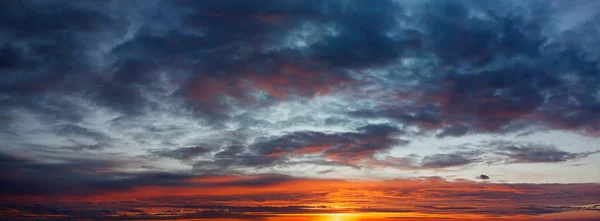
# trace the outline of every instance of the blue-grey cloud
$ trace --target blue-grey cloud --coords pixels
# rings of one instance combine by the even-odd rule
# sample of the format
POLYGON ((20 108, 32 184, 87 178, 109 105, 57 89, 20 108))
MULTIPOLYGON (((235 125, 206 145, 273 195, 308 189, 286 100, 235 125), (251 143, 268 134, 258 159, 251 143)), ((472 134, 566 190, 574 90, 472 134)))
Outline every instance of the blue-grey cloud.
POLYGON ((553 146, 540 145, 524 144, 509 144, 511 143, 498 146, 493 149, 495 151, 499 154, 508 157, 508 163, 543 163, 564 162, 569 160, 573 160, 583 158, 596 153, 600 152, 600 151, 586 152, 576 153, 560 150, 553 146))
POLYGON ((157 156, 162 157, 171 158, 181 160, 190 160, 201 156, 210 152, 210 149, 204 147, 198 146, 194 147, 182 147, 175 149, 165 149, 151 150, 150 153, 157 156))
MULTIPOLYGON (((571 146, 520 142, 534 136, 542 136, 541 131, 565 133, 565 139, 577 140, 600 136, 600 58, 597 54, 600 14, 593 10, 583 10, 581 15, 552 4, 472 1, 315 0, 299 1, 95 1, 26 1, 0 2, 0 139, 1 193, 6 194, 75 194, 117 189, 122 190, 141 185, 190 185, 188 179, 209 174, 237 174, 271 172, 325 176, 354 173, 362 178, 362 172, 382 167, 405 170, 446 172, 445 168, 467 169, 485 164, 557 163, 580 160, 598 152, 586 144, 575 150, 571 146), (437 148, 439 144, 476 143, 454 152, 437 148), (526 134, 512 142, 492 142, 513 139, 510 134, 526 134)), ((293 178, 282 175, 265 177, 266 182, 274 183, 293 178)), ((392 176, 388 170, 381 170, 385 177, 392 176)), ((534 214, 537 209, 524 209, 534 214)))
POLYGON ((475 160, 471 159, 459 154, 434 154, 436 155, 432 155, 424 157, 422 162, 422 166, 428 168, 438 168, 458 166, 466 165, 474 162, 475 160))
POLYGON ((214 169, 223 169, 241 167, 264 167, 276 165, 294 164, 289 160, 309 156, 318 156, 324 160, 310 160, 304 162, 313 164, 347 166, 358 168, 365 163, 363 161, 373 157, 374 153, 385 151, 395 145, 404 145, 408 142, 394 137, 402 134, 402 131, 389 125, 381 124, 375 125, 369 125, 358 128, 358 132, 334 133, 326 133, 311 131, 306 131, 296 132, 276 137, 264 137, 256 140, 256 142, 246 147, 238 146, 230 146, 217 153, 211 158, 200 160, 194 164, 194 168, 199 170, 214 169))

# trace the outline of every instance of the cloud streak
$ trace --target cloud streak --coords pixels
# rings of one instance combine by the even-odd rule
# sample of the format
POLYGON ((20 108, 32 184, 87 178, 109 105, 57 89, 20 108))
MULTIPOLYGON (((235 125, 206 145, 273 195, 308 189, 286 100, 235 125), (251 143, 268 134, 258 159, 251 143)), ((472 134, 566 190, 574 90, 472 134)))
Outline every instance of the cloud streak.
POLYGON ((597 177, 599 157, 600 115, 600 60, 598 52, 600 15, 594 1, 582 0, 572 6, 556 0, 545 2, 447 0, 441 1, 380 0, 224 1, 211 2, 183 0, 121 1, 26 1, 0 2, 0 158, 0 214, 13 214, 0 219, 27 219, 27 215, 64 217, 68 219, 153 219, 157 213, 174 219, 219 218, 271 220, 282 213, 389 213, 382 218, 436 219, 466 213, 464 219, 515 218, 547 217, 597 202, 597 177), (488 206, 493 202, 501 202, 495 209, 488 206))

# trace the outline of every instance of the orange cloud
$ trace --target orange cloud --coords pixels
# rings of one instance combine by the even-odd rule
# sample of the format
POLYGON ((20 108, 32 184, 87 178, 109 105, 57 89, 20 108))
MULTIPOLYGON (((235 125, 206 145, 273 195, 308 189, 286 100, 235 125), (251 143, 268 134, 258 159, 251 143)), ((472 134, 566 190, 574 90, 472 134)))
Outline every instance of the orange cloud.
MULTIPOLYGON (((253 214, 263 212, 271 213, 278 216, 284 214, 320 214, 333 213, 372 214, 355 220, 377 220, 383 217, 373 216, 377 213, 398 216, 400 220, 408 220, 416 217, 434 219, 463 215, 466 219, 470 217, 528 217, 582 209, 581 205, 589 205, 599 202, 600 184, 503 184, 481 183, 463 180, 450 181, 435 177, 416 179, 405 179, 378 181, 351 181, 331 179, 307 179, 273 175, 232 175, 228 176, 209 176, 188 178, 178 184, 168 185, 139 185, 126 190, 106 191, 96 191, 83 195, 54 196, 53 203, 63 203, 69 205, 101 205, 119 208, 135 208, 146 213, 153 211, 157 214, 168 214, 180 216, 184 214, 198 216, 198 211, 222 213, 236 211, 253 214)), ((1 202, 42 203, 48 201, 49 196, 1 196, 1 202)), ((120 213, 138 217, 141 213, 128 210, 120 213)), ((307 220, 301 217, 297 220, 307 220)))

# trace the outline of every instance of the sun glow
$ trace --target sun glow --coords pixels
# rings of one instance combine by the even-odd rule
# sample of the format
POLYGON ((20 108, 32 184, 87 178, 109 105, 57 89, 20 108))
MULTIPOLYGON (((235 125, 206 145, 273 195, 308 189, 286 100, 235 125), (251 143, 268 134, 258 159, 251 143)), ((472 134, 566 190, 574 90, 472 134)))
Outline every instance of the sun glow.
POLYGON ((322 214, 322 219, 318 219, 321 221, 351 221, 356 220, 357 216, 358 218, 357 214, 345 213, 334 213, 332 214, 322 214))

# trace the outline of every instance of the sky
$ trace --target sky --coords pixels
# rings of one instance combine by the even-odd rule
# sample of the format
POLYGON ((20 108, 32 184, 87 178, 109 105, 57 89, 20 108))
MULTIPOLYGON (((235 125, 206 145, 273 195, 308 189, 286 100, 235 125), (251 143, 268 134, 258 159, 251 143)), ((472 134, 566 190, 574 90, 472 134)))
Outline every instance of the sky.
POLYGON ((179 0, 80 0, 16 0, 0 1, 0 220, 282 220, 360 221, 371 220, 597 220, 600 212, 600 0, 513 0, 495 1, 463 0, 233 0, 209 1, 179 0))

